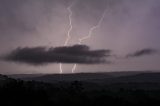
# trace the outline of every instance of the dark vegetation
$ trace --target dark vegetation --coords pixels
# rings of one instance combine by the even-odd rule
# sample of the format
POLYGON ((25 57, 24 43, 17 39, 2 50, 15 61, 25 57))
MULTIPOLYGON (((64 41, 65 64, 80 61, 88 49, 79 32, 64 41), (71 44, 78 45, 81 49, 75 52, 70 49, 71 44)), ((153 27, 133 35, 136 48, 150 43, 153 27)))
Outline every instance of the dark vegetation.
POLYGON ((160 80, 159 82, 160 75, 157 73, 152 73, 148 74, 141 74, 130 76, 124 76, 112 78, 112 79, 107 77, 107 78, 97 82, 95 81, 59 81, 52 83, 43 82, 37 81, 24 81, 19 79, 15 79, 9 78, 6 76, 0 75, 0 106, 7 106, 5 105, 12 106, 10 105, 25 106, 59 106, 63 105, 70 106, 80 106, 84 105, 88 106, 90 105, 94 106, 121 105, 125 106, 130 105, 130 106, 141 105, 149 106, 152 105, 160 105, 160 80), (146 79, 148 79, 152 81, 147 81, 146 79), (152 76, 152 80, 151 79, 152 76))

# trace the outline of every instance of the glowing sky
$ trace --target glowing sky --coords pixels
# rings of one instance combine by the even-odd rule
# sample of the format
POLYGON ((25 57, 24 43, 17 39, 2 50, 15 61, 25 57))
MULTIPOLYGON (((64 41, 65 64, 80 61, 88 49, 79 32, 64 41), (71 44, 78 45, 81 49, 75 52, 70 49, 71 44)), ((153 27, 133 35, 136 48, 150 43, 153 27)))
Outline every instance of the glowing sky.
MULTIPOLYGON (((160 54, 158 53, 141 56, 133 58, 123 58, 128 54, 134 54, 136 51, 141 50, 146 48, 151 49, 155 49, 156 51, 160 51, 160 10, 160 0, 4 0, 0 0, 0 55, 7 53, 12 50, 18 47, 40 47, 38 46, 56 47, 63 46, 66 38, 69 27, 68 13, 67 8, 74 1, 75 2, 71 9, 73 13, 72 16, 72 22, 73 28, 70 34, 71 38, 68 45, 74 45, 78 43, 78 39, 83 37, 87 35, 91 27, 97 24, 97 23, 106 9, 106 13, 104 19, 100 27, 93 31, 92 37, 84 41, 83 44, 88 45, 92 49, 107 49, 112 50, 113 54, 117 55, 117 58, 110 58, 113 64, 83 65, 78 65, 76 72, 98 72, 119 71, 142 70, 160 70, 160 54)), ((12 62, 0 61, 0 73, 4 74, 21 73, 59 73, 59 64, 55 63, 47 65, 37 66, 33 66, 25 64, 19 64, 12 62)), ((71 72, 72 64, 64 64, 64 72, 71 72)))

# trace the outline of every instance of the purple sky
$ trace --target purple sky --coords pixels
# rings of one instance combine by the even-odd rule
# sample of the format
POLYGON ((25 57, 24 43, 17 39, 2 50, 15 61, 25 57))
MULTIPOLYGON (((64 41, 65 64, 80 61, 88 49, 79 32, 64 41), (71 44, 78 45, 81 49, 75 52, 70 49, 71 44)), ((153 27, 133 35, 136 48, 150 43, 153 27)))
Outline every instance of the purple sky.
MULTIPOLYGON (((88 45, 92 49, 109 49, 113 51, 113 54, 117 54, 117 58, 110 58, 112 64, 84 65, 78 65, 75 72, 108 72, 112 71, 151 70, 160 70, 160 56, 159 52, 153 54, 132 58, 123 58, 128 54, 147 48, 156 49, 154 50, 160 51, 160 10, 160 0, 4 0, 0 0, 0 55, 7 53, 14 49, 18 47, 36 47, 40 46, 55 47, 63 46, 69 29, 69 21, 68 17, 69 13, 67 7, 71 5, 73 1, 75 2, 71 9, 73 14, 72 15, 72 22, 73 28, 70 34, 71 38, 68 45, 73 45, 77 44, 79 39, 85 36, 89 33, 89 29, 98 23, 101 17, 106 9, 106 12, 103 20, 100 27, 99 27, 93 31, 91 38, 85 40, 82 44, 88 45)), ((0 73, 4 74, 31 73, 59 73, 59 64, 54 63, 49 65, 35 66, 25 64, 21 64, 12 62, 0 61, 0 73)), ((64 64, 63 67, 65 73, 70 73, 72 68, 73 64, 64 64)))

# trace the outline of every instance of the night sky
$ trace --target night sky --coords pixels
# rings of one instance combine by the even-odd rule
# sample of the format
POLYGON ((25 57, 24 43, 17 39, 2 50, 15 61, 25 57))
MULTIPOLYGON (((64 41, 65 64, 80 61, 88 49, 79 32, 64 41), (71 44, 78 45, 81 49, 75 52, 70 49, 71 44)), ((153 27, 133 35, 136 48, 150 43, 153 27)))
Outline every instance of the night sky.
POLYGON ((62 63, 64 73, 70 73, 74 64, 77 63, 77 67, 75 72, 101 72, 124 71, 160 70, 160 40, 160 0, 0 0, 0 58, 1 56, 0 65, 0 73, 3 74, 47 73, 59 73, 59 63, 62 63), (93 30, 90 38, 83 40, 82 44, 78 44, 79 40, 87 35, 93 26, 96 26, 102 18, 104 16, 98 27, 93 30), (66 46, 64 45, 69 29, 70 31, 70 38, 66 46), (72 31, 70 25, 69 16, 70 16, 72 24, 72 31), (68 10, 69 7, 71 11, 68 10), (69 13, 72 12, 72 15, 69 13))

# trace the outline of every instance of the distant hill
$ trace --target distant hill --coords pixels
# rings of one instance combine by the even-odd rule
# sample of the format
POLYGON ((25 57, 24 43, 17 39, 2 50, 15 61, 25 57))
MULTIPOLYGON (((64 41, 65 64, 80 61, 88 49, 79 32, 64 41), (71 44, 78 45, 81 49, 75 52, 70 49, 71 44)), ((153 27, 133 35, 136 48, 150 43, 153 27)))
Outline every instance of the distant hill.
POLYGON ((32 78, 42 76, 46 74, 10 74, 12 75, 7 75, 8 77, 18 79, 18 78, 20 79, 23 78, 21 79, 26 78, 32 78))
POLYGON ((114 78, 108 79, 104 79, 106 80, 114 82, 149 82, 147 83, 152 82, 159 82, 160 84, 160 73, 156 72, 158 73, 142 73, 134 75, 122 76, 114 78))
POLYGON ((123 71, 121 72, 99 72, 95 73, 97 72, 93 73, 80 73, 68 74, 70 73, 66 74, 41 74, 43 73, 37 74, 16 74, 6 75, 9 77, 14 78, 27 79, 39 77, 49 76, 49 77, 51 76, 58 77, 60 76, 65 77, 63 76, 67 77, 65 76, 71 77, 69 76, 76 77, 76 78, 82 75, 85 77, 89 77, 87 76, 92 77, 93 77, 97 76, 95 77, 107 76, 114 77, 121 76, 125 76, 138 74, 142 73, 151 72, 149 71, 127 71, 129 72, 125 71, 123 73, 123 71))
POLYGON ((61 81, 86 81, 94 79, 95 79, 99 78, 97 79, 110 78, 114 76, 112 76, 107 73, 78 73, 76 74, 51 74, 35 77, 31 77, 21 78, 24 80, 30 80, 41 81, 46 82, 53 83, 61 81))
POLYGON ((20 76, 16 78, 19 78, 23 80, 30 80, 46 82, 50 83, 54 83, 62 81, 81 81, 97 83, 121 83, 138 82, 160 82, 160 72, 140 72, 136 71, 138 72, 117 72, 101 73, 85 73, 69 74, 50 74, 42 75, 44 74, 28 75, 23 75, 23 77, 19 75, 20 76))

